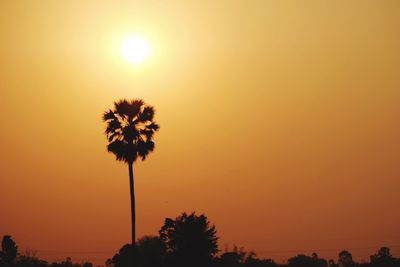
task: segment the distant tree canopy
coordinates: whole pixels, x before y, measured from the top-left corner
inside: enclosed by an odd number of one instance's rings
[[[130,267],[134,266],[147,267],[161,267],[163,262],[163,256],[164,254],[162,245],[159,237],[146,236],[138,240],[136,247],[131,244],[124,245],[114,257],[106,262],[106,266],[123,267]]]
[[[143,267],[157,267],[162,266],[163,260],[163,247],[160,238],[155,236],[146,236],[138,240],[137,247],[137,265]]]
[[[345,250],[344,250],[339,253],[338,261],[338,265],[341,267],[349,267],[354,266],[353,257],[352,259],[352,254]]]
[[[308,256],[301,254],[291,258],[288,261],[288,267],[306,267],[304,266],[311,267],[326,267],[328,266],[328,262],[324,259],[319,258],[317,254],[315,253],[314,253],[310,256]]]
[[[272,260],[270,259],[258,259],[253,251],[247,252],[242,248],[238,249],[238,247],[234,246],[232,251],[226,251],[214,260],[215,266],[224,267],[240,267],[244,266],[249,267],[274,267],[278,265]]]
[[[370,257],[371,263],[373,266],[380,267],[385,267],[400,266],[400,259],[397,259],[392,256],[388,247],[383,247],[379,249],[377,254],[375,254]]]
[[[206,216],[202,215],[197,216],[195,213],[188,214],[184,213],[174,219],[167,218],[164,223],[159,232],[159,237],[146,236],[138,241],[135,247],[128,245],[123,246],[113,258],[107,261],[107,265],[117,267],[132,267],[130,266],[144,267],[175,266],[173,267],[188,266],[200,266],[204,267],[209,266],[213,261],[215,256],[218,251],[218,247],[215,226],[211,225]]]
[[[0,257],[3,262],[8,263],[13,263],[17,256],[18,248],[15,243],[9,235],[5,235],[2,240],[2,245],[1,243],[2,249],[2,250],[0,253]]]
[[[364,262],[360,263],[354,262],[352,254],[345,249],[338,254],[337,261],[332,260],[327,261],[313,252],[310,256],[302,254],[289,258],[286,264],[279,264],[270,259],[259,259],[253,251],[247,252],[234,246],[233,250],[228,250],[218,255],[218,246],[215,226],[210,223],[205,215],[188,214],[184,213],[174,219],[167,218],[159,232],[159,236],[146,236],[138,240],[136,245],[130,244],[124,245],[112,258],[107,260],[105,266],[110,267],[400,267],[400,259],[393,256],[388,247],[383,247],[370,257],[370,262]],[[94,267],[90,262],[75,263],[68,257],[64,261],[49,264],[45,261],[40,260],[30,253],[23,255],[18,254],[18,248],[10,236],[6,234],[3,238],[0,254],[0,267]]]
[[[210,264],[213,258],[218,251],[218,246],[215,226],[211,225],[205,215],[201,215],[197,216],[195,213],[189,214],[184,213],[181,215],[174,219],[167,218],[164,223],[159,232],[161,242],[162,242],[167,259],[170,263],[171,266],[188,266],[192,263],[192,266],[204,266]]]

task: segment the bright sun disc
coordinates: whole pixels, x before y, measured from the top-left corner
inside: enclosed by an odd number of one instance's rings
[[[147,41],[144,39],[138,36],[132,36],[127,38],[122,42],[121,47],[121,53],[124,59],[131,63],[139,63],[145,60],[149,55],[150,51],[150,47]]]

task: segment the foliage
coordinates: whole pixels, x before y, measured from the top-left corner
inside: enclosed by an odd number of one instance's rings
[[[215,260],[217,266],[224,267],[240,267],[244,266],[249,267],[274,267],[278,266],[273,260],[269,259],[258,259],[253,251],[247,252],[242,248],[238,249],[235,245],[232,251],[226,251],[219,257]]]
[[[154,117],[155,111],[153,107],[145,104],[143,100],[129,100],[122,99],[114,103],[114,109],[106,111],[103,115],[103,121],[107,124],[105,132],[108,141],[107,150],[116,156],[116,160],[128,163],[130,188],[131,208],[132,238],[132,244],[135,245],[136,237],[136,221],[133,164],[138,158],[145,160],[149,153],[153,151],[155,146],[153,139],[154,134],[159,128],[158,124],[154,122]]]
[[[148,154],[154,150],[154,146],[153,137],[155,132],[159,130],[159,125],[153,121],[155,112],[154,108],[145,104],[143,100],[131,100],[129,101],[124,99],[114,103],[114,108],[112,111],[111,109],[104,113],[103,119],[107,124],[105,132],[109,143],[107,147],[108,151],[114,154],[117,160],[129,163],[135,162],[139,156],[144,161]]]
[[[218,246],[215,226],[210,224],[206,216],[202,214],[198,216],[194,213],[188,214],[184,213],[181,215],[174,219],[167,218],[164,223],[159,232],[161,241],[169,264],[175,266],[187,266],[190,264],[195,264],[199,266],[205,266],[211,263],[214,256],[218,251]]]
[[[385,267],[400,266],[400,259],[397,259],[392,256],[388,247],[381,247],[378,252],[370,257],[371,261],[371,265],[372,263],[374,267]]]
[[[328,266],[328,262],[324,259],[319,258],[317,254],[315,253],[313,253],[311,257],[301,254],[291,258],[288,261],[288,267],[302,267],[306,266],[311,267],[326,267]]]
[[[354,262],[351,252],[344,250],[338,254],[337,264],[332,260],[327,261],[314,253],[310,256],[301,254],[288,259],[287,264],[278,264],[270,259],[259,259],[253,251],[247,252],[242,248],[238,249],[235,245],[232,251],[227,251],[217,256],[218,249],[215,226],[211,226],[207,218],[203,215],[198,216],[194,213],[190,214],[184,213],[174,219],[167,219],[159,232],[160,236],[146,236],[138,240],[136,247],[130,244],[124,245],[114,257],[106,262],[106,267],[184,267],[282,267],[358,267],[400,267],[400,259],[393,256],[388,247],[383,247],[370,257],[370,262],[358,263]],[[24,256],[17,253],[18,248],[10,236],[4,236],[0,256],[0,267],[94,267],[90,262],[78,263],[73,263],[70,257],[59,263],[48,263],[35,257],[34,253],[26,252]]]
[[[351,253],[345,250],[344,250],[340,252],[338,256],[338,265],[341,267],[350,267],[354,266],[353,258]]]
[[[119,251],[112,259],[107,260],[106,265],[112,267],[129,267],[133,266],[138,267],[157,267],[162,266],[163,258],[163,253],[162,246],[161,242],[159,238],[154,236],[146,236],[138,240],[137,245],[133,246],[129,244],[124,245]]]
[[[16,259],[18,251],[18,248],[15,243],[12,239],[10,235],[5,235],[2,240],[2,245],[1,243],[2,249],[2,250],[0,253],[0,257],[3,262],[8,263],[12,263]]]

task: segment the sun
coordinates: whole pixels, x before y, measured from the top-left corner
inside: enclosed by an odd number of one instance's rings
[[[121,46],[121,53],[122,57],[130,63],[135,64],[141,63],[142,62],[147,59],[150,53],[150,46],[146,39],[136,35],[134,35],[126,38],[122,41]]]

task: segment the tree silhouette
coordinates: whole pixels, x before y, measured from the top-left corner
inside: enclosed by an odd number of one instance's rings
[[[155,112],[154,108],[145,104],[143,100],[139,100],[135,99],[130,101],[124,99],[114,102],[114,109],[106,111],[103,116],[103,119],[107,124],[105,132],[108,142],[107,150],[116,156],[116,160],[124,162],[128,164],[129,172],[131,207],[132,235],[132,245],[135,245],[136,235],[135,231],[136,227],[135,208],[134,182],[133,167],[133,163],[139,158],[145,160],[149,153],[153,151],[155,146],[153,140],[154,133],[159,129],[158,124],[153,121]]]
[[[400,261],[392,256],[388,247],[381,247],[378,251],[378,253],[373,255],[370,257],[371,261],[371,265],[375,267],[381,267],[398,266],[400,265]]]
[[[119,267],[124,267],[135,266],[135,252],[134,248],[132,244],[126,244],[121,248],[117,254],[115,254],[111,260],[107,260],[109,261],[108,266]]]
[[[352,259],[352,254],[346,250],[344,250],[340,252],[338,256],[338,266],[341,267],[350,267],[354,266],[353,257]]]
[[[198,216],[194,213],[188,215],[185,212],[174,220],[169,218],[166,219],[164,224],[159,232],[161,240],[168,258],[168,264],[172,266],[208,266],[211,262],[214,256],[218,251],[218,247],[215,226],[211,225],[205,215]]]
[[[112,258],[106,261],[106,267],[223,267],[347,267],[400,267],[400,259],[391,255],[389,247],[381,247],[376,254],[370,256],[371,261],[358,263],[353,261],[351,253],[345,250],[340,252],[337,264],[332,260],[327,261],[314,253],[310,256],[300,254],[288,259],[287,263],[276,263],[271,259],[258,258],[253,251],[246,252],[243,248],[238,249],[235,245],[232,251],[226,250],[221,256],[216,256],[217,250],[217,239],[215,229],[208,221],[204,215],[197,216],[193,213],[189,215],[184,213],[175,219],[167,219],[159,232],[160,236],[145,236],[137,241],[135,245],[131,244],[124,245]],[[64,261],[49,263],[36,257],[34,252],[28,250],[22,255],[18,253],[18,247],[9,235],[5,235],[1,244],[0,257],[0,267],[93,267],[93,263],[87,262],[76,263],[68,256]]]
[[[136,266],[141,267],[161,267],[163,264],[163,255],[164,253],[162,244],[160,238],[157,236],[144,236],[138,240],[136,250]]]
[[[326,267],[328,266],[328,262],[326,260],[319,258],[317,254],[313,252],[312,257],[301,254],[296,256],[289,259],[288,258],[288,262],[287,266],[290,267],[306,267],[304,266],[311,267]]]
[[[106,262],[106,266],[113,267],[133,267],[131,266],[140,267],[159,267],[163,266],[163,248],[159,237],[155,236],[146,236],[139,239],[136,244],[135,247],[131,244],[127,244],[122,247],[119,252],[114,255],[112,259],[108,259]]]
[[[2,240],[1,247],[2,245],[2,250],[0,253],[0,258],[6,263],[11,263],[15,260],[17,256],[18,248],[16,245],[16,244],[12,239],[10,235],[5,235]]]
[[[272,259],[258,259],[256,253],[252,251],[246,252],[243,248],[239,248],[236,246],[234,246],[232,251],[225,250],[225,252],[215,259],[215,266],[226,267],[279,267]]]

